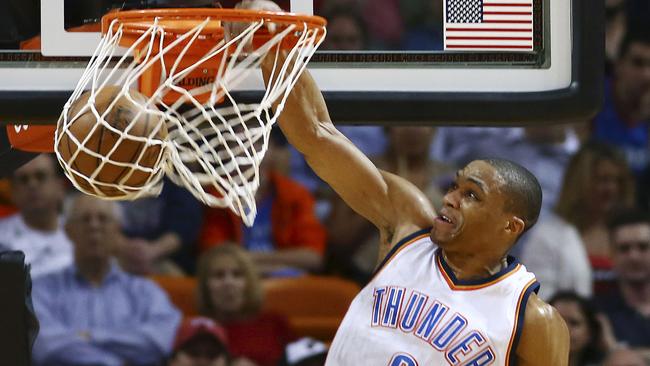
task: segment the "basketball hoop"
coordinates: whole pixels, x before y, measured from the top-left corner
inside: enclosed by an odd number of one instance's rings
[[[255,193],[260,183],[259,166],[267,150],[271,128],[276,121],[293,86],[325,36],[326,21],[321,17],[238,9],[211,9],[157,9],[109,13],[102,18],[102,39],[62,113],[55,136],[55,151],[68,177],[79,176],[72,157],[65,161],[59,152],[61,137],[69,134],[77,116],[68,114],[83,92],[89,90],[91,97],[81,101],[88,104],[81,111],[93,110],[99,126],[115,130],[94,108],[94,95],[106,87],[121,86],[119,97],[126,96],[130,101],[139,103],[139,114],[151,114],[164,123],[168,134],[164,144],[164,155],[156,167],[140,167],[137,161],[128,164],[131,168],[152,173],[142,190],[126,187],[118,181],[108,185],[122,193],[118,199],[133,199],[146,195],[157,194],[160,190],[162,174],[155,174],[159,168],[174,182],[185,187],[208,206],[228,207],[241,216],[245,224],[252,225],[256,212]],[[232,91],[248,79],[265,57],[274,57],[274,70],[261,100],[253,102],[245,100]],[[85,193],[102,196],[94,186],[97,182],[95,175],[85,176],[91,186],[74,184]],[[66,136],[77,145],[77,150],[98,156],[87,144],[88,139]],[[237,34],[224,34],[225,23],[242,25],[243,31]],[[142,136],[129,136],[129,128],[125,129],[116,145],[124,139],[142,140]],[[129,94],[133,88],[146,96],[146,102],[141,102]],[[117,57],[120,47],[128,48],[124,56]],[[286,58],[279,57],[282,50],[287,53]],[[111,157],[101,156],[102,164]],[[151,139],[150,144],[161,143]]]

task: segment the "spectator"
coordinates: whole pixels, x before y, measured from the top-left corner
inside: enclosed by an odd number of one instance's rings
[[[115,249],[115,238],[119,228],[115,203],[88,196],[75,196],[70,205],[65,228],[74,246],[74,264],[64,269],[35,281],[32,294],[36,313],[41,325],[40,333],[34,345],[33,358],[36,365],[92,365],[96,366],[153,365],[162,361],[170,352],[176,329],[180,321],[180,314],[170,303],[166,294],[151,281],[125,273],[114,263],[112,253]]]
[[[362,5],[362,11],[371,36],[370,45],[372,49],[389,50],[399,49],[399,46],[404,36],[404,23],[400,11],[400,0],[377,0],[369,1],[365,0]]]
[[[614,292],[598,297],[600,306],[611,322],[617,340],[631,347],[643,347],[650,348],[650,217],[646,212],[634,210],[619,213],[612,218],[609,226],[611,238],[612,256],[618,287]]]
[[[435,129],[430,127],[391,127],[386,129],[389,140],[388,147],[384,154],[373,157],[373,161],[378,168],[396,174],[405,178],[415,185],[426,194],[437,208],[441,205],[443,196],[442,191],[445,187],[445,180],[455,173],[451,167],[429,158],[428,152],[435,134]],[[326,222],[328,230],[328,248],[329,254],[328,263],[329,267],[361,283],[365,282],[375,267],[380,250],[377,245],[378,239],[378,232],[374,226],[350,209],[338,196],[332,199],[332,208],[331,213]]]
[[[401,47],[404,50],[417,50],[424,51],[441,50],[444,48],[442,31],[444,22],[443,17],[443,5],[442,0],[412,0],[400,2],[400,11],[406,28],[404,32]]]
[[[593,124],[593,137],[598,140],[613,144],[619,147],[624,151],[630,166],[635,173],[640,173],[650,161],[649,137],[648,121],[650,117],[650,28],[645,21],[628,28],[621,44],[618,58],[615,62],[613,79],[607,82],[605,88],[606,93],[603,107],[601,111],[595,118]]]
[[[523,247],[521,257],[522,262],[526,265],[527,269],[534,273],[541,286],[538,294],[545,302],[555,293],[561,291],[573,291],[586,298],[590,298],[593,292],[593,275],[585,246],[576,227],[554,213],[550,213],[534,226],[524,238],[521,244]]]
[[[328,20],[328,34],[321,46],[320,49],[326,51],[359,51],[364,50],[367,44],[368,38],[367,30],[362,16],[359,10],[356,6],[349,6],[353,4],[342,4],[326,7],[325,13],[319,14]]]
[[[308,337],[306,337],[298,340],[287,345],[283,358],[277,366],[321,366],[325,365],[328,350],[327,346],[323,343]]]
[[[225,330],[211,319],[202,317],[194,317],[183,322],[178,331],[174,345],[174,351],[167,366],[231,366],[229,353],[227,348],[228,344]]]
[[[231,210],[218,208],[206,208],[201,236],[201,247],[202,251],[226,241],[241,243],[244,248],[248,250],[257,267],[263,275],[293,275],[320,270],[325,246],[325,229],[315,215],[315,200],[304,187],[279,173],[276,168],[276,160],[280,143],[272,140],[269,144],[269,149],[260,167],[260,186],[256,194],[257,208],[257,215],[252,227],[246,227]]]
[[[122,224],[125,235],[129,238],[120,251],[120,258],[122,266],[128,271],[135,274],[146,274],[155,273],[172,275],[187,272],[194,273],[194,253],[202,222],[203,208],[201,203],[188,191],[165,179],[163,190],[159,196],[120,202],[124,219]]]
[[[569,366],[580,366],[595,365],[602,361],[607,351],[603,334],[603,330],[598,320],[596,312],[593,306],[589,301],[573,292],[560,292],[551,298],[549,304],[556,308],[559,313],[565,321],[569,329],[570,341]]]
[[[606,360],[603,364],[603,366],[647,366],[647,364],[639,353],[627,348],[621,348],[614,351],[609,354]]]
[[[286,318],[278,315],[262,311],[262,289],[259,276],[253,262],[247,252],[237,245],[231,244],[223,244],[213,248],[200,258],[198,270],[198,303],[200,313],[217,321],[224,326],[229,341],[231,354],[237,362],[248,362],[258,366],[275,366],[282,355],[284,348],[291,338]]]
[[[634,202],[634,181],[624,159],[613,147],[600,143],[587,143],[581,149],[571,160],[566,171],[556,211],[561,218],[577,228],[585,245],[593,271],[595,292],[606,291],[613,281],[612,266],[610,255],[609,235],[606,222],[609,215],[619,208],[627,208],[632,206]]]
[[[31,276],[36,277],[59,270],[70,265],[73,259],[72,246],[63,229],[63,221],[60,214],[64,193],[63,182],[58,173],[57,164],[52,155],[41,155],[14,171],[11,180],[11,196],[19,212],[8,217],[0,220],[0,250],[19,250],[24,252],[26,256],[26,262],[31,265]]]

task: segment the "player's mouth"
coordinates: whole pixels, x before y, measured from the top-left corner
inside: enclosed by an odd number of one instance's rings
[[[456,226],[458,221],[455,216],[451,214],[447,208],[444,208],[440,210],[436,219],[439,223],[446,225]]]
[[[440,222],[447,225],[452,225],[454,224],[451,218],[445,215],[440,215],[436,217],[436,221]]]

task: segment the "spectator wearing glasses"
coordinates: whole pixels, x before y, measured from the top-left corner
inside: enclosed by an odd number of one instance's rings
[[[63,221],[61,215],[61,208],[64,195],[64,188],[62,179],[58,173],[58,165],[52,155],[40,155],[15,171],[11,177],[11,197],[20,212],[0,220],[0,250],[19,250],[24,252],[26,256],[26,262],[30,264],[32,278],[64,268],[72,263],[72,246],[63,229]]]
[[[602,309],[611,322],[615,335],[618,341],[631,347],[650,348],[650,217],[647,212],[632,210],[617,214],[613,217],[609,226],[610,230],[612,251],[612,258],[614,265],[614,271],[617,276],[618,286],[617,290],[598,299]]]

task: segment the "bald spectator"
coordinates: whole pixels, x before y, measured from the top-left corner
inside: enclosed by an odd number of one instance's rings
[[[26,256],[26,262],[31,265],[31,274],[33,278],[64,268],[72,263],[72,246],[63,229],[63,220],[60,214],[64,193],[64,188],[62,178],[58,173],[58,165],[53,156],[43,154],[16,170],[11,177],[11,193],[12,199],[19,212],[4,219],[0,220],[0,250],[19,250],[24,252]]]
[[[638,353],[630,349],[626,348],[621,348],[610,353],[606,360],[603,364],[603,366],[645,366],[647,365],[642,356]]]
[[[176,330],[180,321],[180,314],[170,303],[166,294],[152,282],[146,279],[128,274],[119,268],[113,258],[119,226],[115,203],[79,194],[70,203],[65,229],[74,245],[74,264],[34,282],[33,297],[35,310],[41,325],[40,333],[34,346],[33,357],[36,366],[62,366],[91,365],[96,366],[157,365],[170,353]]]

